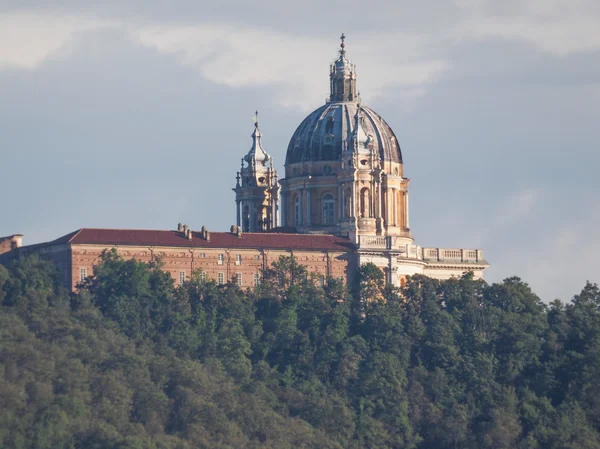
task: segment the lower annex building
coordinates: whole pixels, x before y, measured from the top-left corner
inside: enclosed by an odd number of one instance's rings
[[[21,246],[22,234],[0,238],[0,261],[35,252],[56,262],[66,285],[73,289],[86,277],[91,275],[103,250],[115,248],[120,256],[148,262],[160,257],[164,264],[163,269],[169,272],[177,283],[183,282],[197,270],[206,278],[222,283],[232,281],[243,287],[251,287],[259,283],[262,270],[284,255],[292,255],[323,282],[330,278],[341,278],[348,281],[360,264],[372,262],[384,271],[388,283],[401,286],[408,275],[422,274],[441,280],[472,271],[480,279],[488,265],[480,249],[422,247],[416,244],[409,223],[409,178],[405,177],[402,154],[399,143],[391,127],[376,112],[362,104],[357,88],[356,67],[346,57],[345,38],[342,34],[339,56],[330,67],[330,95],[325,104],[308,115],[300,124],[290,140],[285,161],[285,175],[281,180],[273,166],[273,158],[264,150],[257,114],[251,149],[242,159],[242,166],[236,177],[235,192],[236,224],[227,232],[192,231],[188,226],[178,225],[177,230],[148,230],[80,229],[50,242],[26,246]]]

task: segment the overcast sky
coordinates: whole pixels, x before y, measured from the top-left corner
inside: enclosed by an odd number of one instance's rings
[[[252,114],[259,109],[264,145],[281,171],[289,138],[303,117],[326,101],[329,65],[335,58],[341,32],[346,32],[348,56],[357,66],[359,88],[364,103],[379,112],[393,128],[402,146],[406,176],[411,178],[411,228],[420,246],[481,247],[492,266],[485,276],[491,282],[518,274],[545,300],[569,299],[589,281],[600,282],[600,119],[600,4],[597,0],[419,1],[344,0],[287,2],[280,0],[226,2],[141,0],[0,0],[0,186],[4,197],[0,209],[0,236],[23,233],[26,245],[52,239],[82,227],[173,229],[178,222],[224,232],[235,220],[233,191],[239,160],[251,146]]]

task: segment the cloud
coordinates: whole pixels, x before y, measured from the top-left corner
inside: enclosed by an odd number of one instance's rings
[[[211,24],[192,27],[163,26],[142,28],[133,33],[141,43],[161,51],[176,55],[182,64],[192,67],[210,81],[236,88],[251,86],[273,86],[279,90],[278,103],[284,106],[300,106],[306,108],[321,103],[328,93],[327,63],[333,61],[336,55],[334,43],[330,40],[311,38],[298,39],[294,36],[266,29],[234,27],[226,24]],[[444,60],[423,58],[415,59],[420,53],[415,36],[402,35],[370,37],[354,35],[349,58],[360,61],[357,67],[361,84],[370,87],[366,98],[377,96],[391,86],[403,88],[409,98],[423,93],[427,85],[435,81],[449,66]],[[389,45],[375,47],[375,41]]]
[[[463,19],[455,27],[454,31],[456,40],[466,39],[499,38],[506,40],[520,40],[534,45],[542,51],[558,56],[565,56],[569,54],[594,51],[600,49],[600,32],[598,26],[600,15],[600,8],[595,0],[571,0],[567,2],[560,0],[531,0],[523,2],[503,3],[499,5],[487,1],[473,0],[457,0],[456,4],[464,10]]]
[[[118,16],[116,8],[98,8],[107,18],[98,18],[89,4],[85,13],[59,15],[49,12],[20,10],[0,16],[0,66],[33,69],[39,68],[48,58],[67,57],[72,42],[79,34],[107,27],[128,32],[133,40],[159,52],[172,55],[181,64],[194,70],[211,82],[235,88],[268,86],[274,90],[274,102],[285,107],[299,107],[304,110],[322,103],[328,94],[327,64],[335,58],[337,42],[317,35],[299,37],[297,31],[261,24],[240,25],[239,18],[214,20],[198,19],[192,26],[181,17],[165,19],[147,14],[153,8],[150,2],[144,9],[144,19],[130,14]],[[431,8],[416,8],[411,17],[415,21],[401,31],[389,29],[374,30],[368,26],[363,30],[349,33],[349,56],[357,65],[363,100],[368,103],[394,89],[401,103],[409,103],[422,96],[448,72],[452,70],[451,49],[462,42],[492,38],[530,42],[542,51],[561,56],[577,52],[593,51],[600,48],[597,7],[591,2],[579,0],[566,9],[561,2],[534,0],[504,4],[501,11],[495,3],[481,0],[456,0],[455,4],[444,9],[451,19],[434,31],[427,31],[426,20]],[[292,21],[292,17],[280,16],[281,21]],[[421,31],[414,24],[423,22]],[[264,7],[273,5],[268,1]]]
[[[78,33],[94,30],[105,27],[112,27],[116,24],[111,21],[92,19],[87,19],[71,15],[58,16],[49,14],[30,12],[19,12],[8,14],[0,15],[0,62],[0,66],[10,67],[22,69],[38,69],[43,62],[52,57],[65,56],[68,51],[68,45]]]
[[[600,202],[588,203],[586,208],[575,216],[558,216],[561,222],[558,226],[540,229],[541,235],[534,239],[534,244],[527,248],[523,248],[522,258],[527,261],[524,265],[521,275],[535,286],[535,290],[543,300],[548,301],[558,298],[564,301],[568,301],[584,287],[586,281],[598,282],[597,258],[600,251],[600,240],[596,237],[597,225],[600,221]]]

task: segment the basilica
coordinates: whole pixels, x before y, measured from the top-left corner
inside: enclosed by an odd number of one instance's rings
[[[323,283],[333,277],[348,281],[360,264],[371,262],[381,268],[390,284],[402,286],[407,276],[421,274],[442,280],[471,271],[479,279],[488,266],[480,249],[423,247],[415,243],[409,220],[409,178],[405,177],[402,153],[397,137],[381,116],[361,102],[357,87],[357,70],[347,57],[345,38],[342,34],[339,55],[330,67],[330,95],[327,101],[304,119],[291,137],[285,158],[284,176],[280,178],[271,155],[264,150],[257,112],[250,151],[242,158],[234,189],[236,224],[227,232],[211,232],[205,228],[195,231],[188,226],[179,224],[176,230],[150,230],[80,229],[51,242],[27,246],[21,246],[21,235],[0,238],[0,261],[34,252],[56,261],[65,282],[72,290],[91,273],[103,250],[113,248],[124,257],[149,261],[159,256],[177,283],[183,282],[195,272],[221,283],[232,281],[243,287],[250,287],[260,282],[261,271],[282,255],[293,255]]]
[[[409,215],[409,178],[405,177],[402,153],[396,136],[391,128],[379,114],[361,103],[357,87],[357,68],[346,57],[345,36],[341,35],[340,55],[330,67],[330,95],[326,103],[308,115],[301,123],[291,137],[285,160],[285,175],[281,180],[273,169],[273,158],[263,149],[257,116],[252,136],[253,145],[243,160],[235,188],[237,224],[245,232],[269,232],[283,230],[289,232],[314,235],[329,234],[347,238],[355,247],[356,263],[373,262],[385,271],[389,283],[400,284],[406,276],[418,273],[444,279],[472,270],[479,279],[487,265],[479,249],[426,248],[416,245],[410,228]]]

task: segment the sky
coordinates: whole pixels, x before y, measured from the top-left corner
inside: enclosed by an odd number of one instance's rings
[[[362,101],[383,116],[395,131],[403,152],[405,175],[411,178],[411,227],[418,245],[436,247],[482,248],[491,267],[484,277],[492,283],[514,275],[523,278],[544,301],[569,300],[589,281],[600,283],[600,176],[600,3],[596,0],[457,0],[453,1],[345,0],[288,2],[280,0],[229,1],[95,0],[0,0],[0,188],[4,195],[0,212],[0,236],[22,233],[25,245],[51,240],[82,227],[174,229],[180,221],[195,229],[226,231],[235,221],[233,186],[241,158],[250,149],[253,111],[259,110],[263,144],[282,173],[289,138],[305,116],[324,103],[328,93],[329,64],[336,58],[340,33],[346,33],[347,55],[356,66]]]

